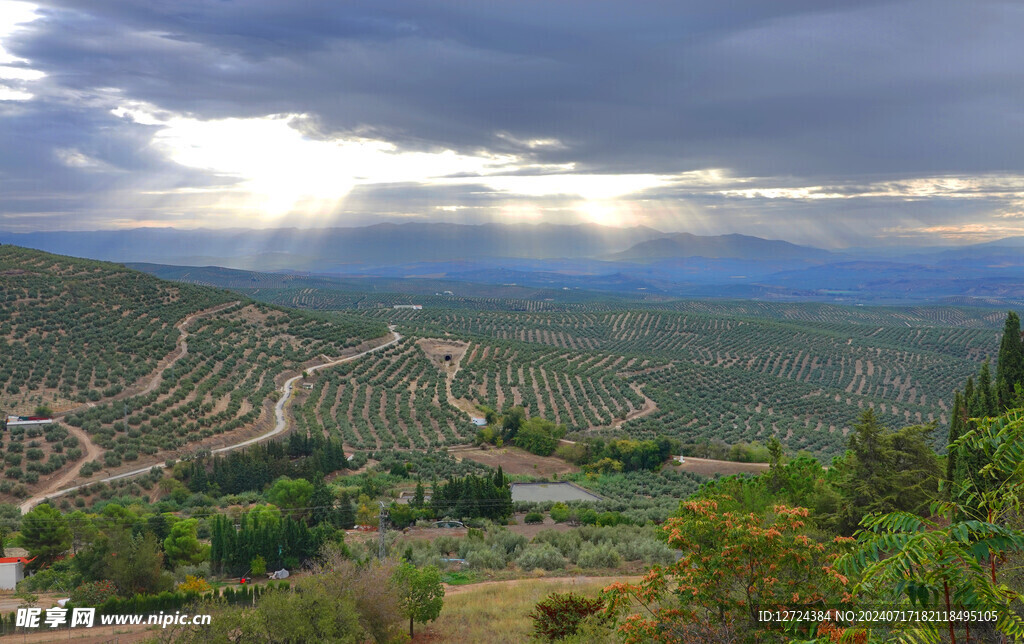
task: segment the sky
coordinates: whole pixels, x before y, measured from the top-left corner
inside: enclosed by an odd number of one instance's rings
[[[963,244],[1024,234],[1024,2],[797,0],[477,2],[468,1],[86,0],[0,2],[0,230],[16,232],[172,226],[182,228],[359,226],[384,221],[596,223],[702,234],[742,233],[826,247]]]

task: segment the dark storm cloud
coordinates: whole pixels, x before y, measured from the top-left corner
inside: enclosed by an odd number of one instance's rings
[[[844,184],[941,174],[1024,173],[1024,78],[1017,69],[1024,54],[1024,4],[951,0],[888,2],[741,0],[710,2],[348,2],[67,0],[42,2],[42,18],[6,42],[8,49],[48,75],[36,83],[41,101],[74,102],[74,96],[98,93],[141,101],[198,118],[255,117],[278,113],[308,113],[307,131],[327,137],[353,133],[391,141],[407,149],[512,152],[546,163],[576,163],[579,170],[626,173],[673,173],[710,168],[791,185]],[[137,126],[122,122],[109,127],[96,118],[74,125],[80,142],[52,144],[94,152],[113,132]],[[110,166],[124,168],[135,154],[143,160],[136,174],[162,162],[138,144],[111,153]],[[564,145],[528,148],[530,139],[558,139]],[[47,110],[34,109],[38,128],[49,128]],[[51,143],[43,136],[24,145],[45,149]],[[425,206],[437,192],[423,190],[418,201]],[[74,180],[97,185],[97,173]],[[52,161],[52,150],[39,149],[33,153]]]
[[[369,130],[403,142],[467,149],[498,146],[493,133],[505,130],[520,139],[554,137],[569,143],[567,150],[546,153],[551,161],[581,161],[602,170],[664,172],[719,165],[747,175],[1020,170],[1024,128],[1019,128],[1024,85],[1015,63],[1024,57],[1024,13],[1018,3],[908,2],[872,3],[771,2],[663,3],[455,3],[105,2],[55,2],[37,33],[17,40],[12,49],[63,86],[84,90],[112,85],[132,97],[207,118],[289,112],[315,113],[327,131]]]

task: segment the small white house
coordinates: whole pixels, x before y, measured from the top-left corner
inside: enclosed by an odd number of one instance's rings
[[[477,417],[471,417],[471,421],[474,425],[479,426],[486,426],[487,422],[485,418]]]
[[[33,560],[23,557],[4,557],[0,559],[0,589],[9,590],[15,590],[17,583],[25,578],[24,569],[25,565]]]

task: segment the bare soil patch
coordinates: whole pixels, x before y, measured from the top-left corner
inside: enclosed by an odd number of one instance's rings
[[[509,531],[525,536],[531,540],[540,532],[546,530],[552,530],[558,532],[569,532],[577,527],[565,523],[555,523],[549,516],[545,516],[542,524],[525,524],[525,513],[520,513],[515,515],[516,524],[508,526]]]
[[[424,352],[428,359],[444,372],[453,376],[459,367],[461,360],[469,347],[469,343],[451,340],[445,340],[433,338],[424,338],[416,342]]]
[[[514,447],[506,447],[485,449],[474,447],[459,447],[449,449],[449,453],[458,460],[466,458],[485,465],[496,468],[500,465],[506,474],[517,474],[549,477],[554,474],[577,473],[580,469],[556,457],[547,457],[535,455]]]
[[[765,463],[743,463],[719,460],[685,457],[684,463],[669,466],[677,471],[691,472],[705,476],[728,475],[743,473],[759,474],[768,470],[769,465]]]

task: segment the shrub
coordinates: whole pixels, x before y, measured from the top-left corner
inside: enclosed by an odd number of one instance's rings
[[[567,505],[563,503],[555,503],[550,510],[550,515],[553,521],[560,523],[567,521],[571,515],[570,511]]]
[[[579,566],[585,568],[616,568],[621,564],[622,559],[617,550],[609,544],[594,545],[592,544],[586,544],[580,549],[577,561]]]
[[[537,604],[529,616],[533,621],[533,632],[536,637],[542,640],[551,642],[575,635],[580,624],[584,619],[597,614],[604,609],[604,601],[600,598],[589,598],[572,593],[554,593]]]
[[[521,569],[530,570],[537,568],[541,568],[548,571],[561,569],[565,567],[565,559],[558,550],[549,544],[545,543],[537,547],[530,548],[526,550],[516,559],[516,563]]]
[[[526,515],[524,520],[526,524],[538,524],[543,523],[543,515],[539,512],[531,512]]]
[[[207,583],[205,579],[191,575],[187,575],[186,580],[178,585],[176,590],[179,592],[190,593],[205,593],[211,591],[211,586]]]
[[[498,552],[489,548],[481,548],[469,552],[465,558],[470,567],[476,569],[497,569],[504,568],[506,564],[505,558]]]
[[[71,602],[77,606],[98,606],[113,598],[117,597],[117,588],[113,581],[107,580],[100,580],[98,581],[84,583],[78,586],[71,592],[70,596]]]

